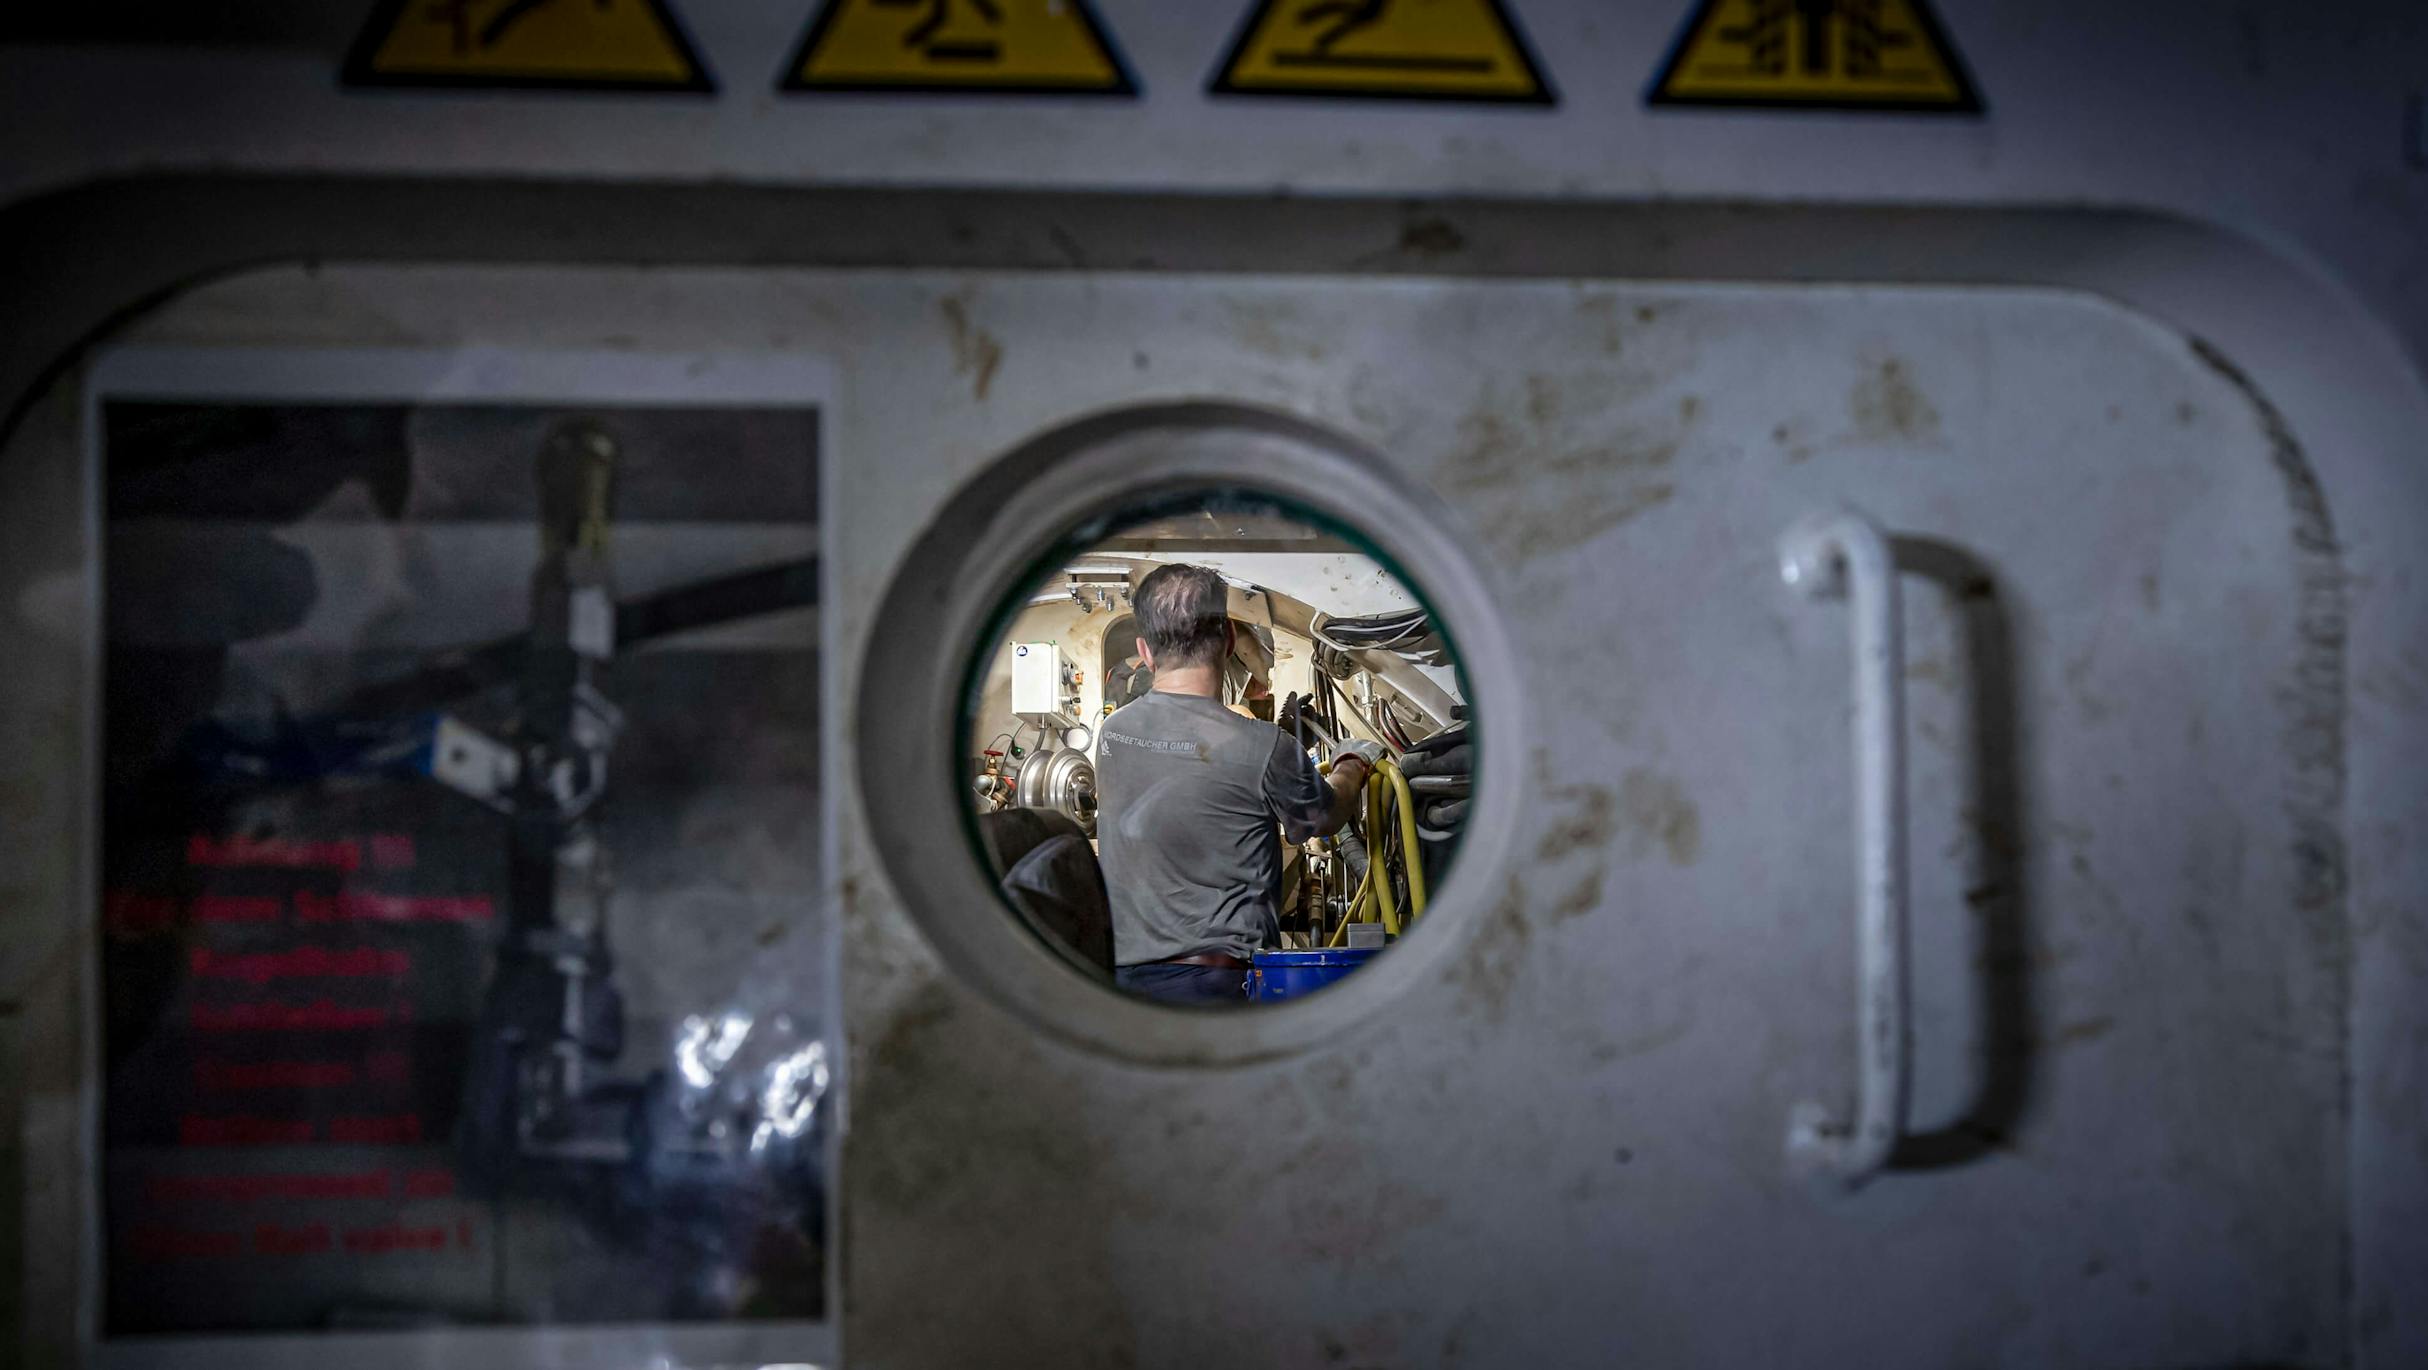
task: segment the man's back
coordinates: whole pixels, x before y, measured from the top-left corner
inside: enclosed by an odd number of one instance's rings
[[[1112,912],[1115,961],[1124,966],[1208,953],[1245,959],[1274,938],[1282,866],[1277,822],[1289,826],[1295,840],[1322,820],[1330,799],[1307,756],[1273,725],[1240,716],[1210,697],[1155,691],[1121,708],[1103,723],[1098,764],[1100,850]]]

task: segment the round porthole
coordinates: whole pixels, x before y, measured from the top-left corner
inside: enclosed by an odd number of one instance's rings
[[[914,917],[954,972],[1048,1032],[1138,1061],[1211,1064],[1277,1055],[1440,982],[1465,950],[1479,911],[1500,887],[1522,736],[1520,676],[1490,595],[1442,509],[1402,485],[1383,459],[1311,424],[1242,406],[1191,403],[1090,416],[1025,443],[957,493],[905,558],[874,622],[859,698],[858,764],[875,844]]]

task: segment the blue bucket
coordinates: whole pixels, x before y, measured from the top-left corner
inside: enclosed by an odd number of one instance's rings
[[[1258,951],[1254,957],[1254,974],[1250,977],[1249,997],[1262,1003],[1299,997],[1325,987],[1353,973],[1383,948],[1333,949]]]

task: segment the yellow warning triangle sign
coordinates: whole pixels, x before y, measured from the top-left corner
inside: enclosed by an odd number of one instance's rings
[[[1428,99],[1556,104],[1556,97],[1533,59],[1512,17],[1494,0],[1258,0],[1208,89],[1219,94]]]
[[[347,85],[711,92],[715,86],[664,0],[386,0],[374,11],[351,52],[343,76]]]
[[[1646,98],[1654,105],[1776,106],[1975,114],[1983,108],[1958,54],[1924,0],[1700,0]]]
[[[797,91],[1134,95],[1137,88],[1107,34],[1084,0],[828,0],[789,64],[781,89]]]

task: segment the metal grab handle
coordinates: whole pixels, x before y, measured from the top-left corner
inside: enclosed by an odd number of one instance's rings
[[[1887,541],[1874,523],[1855,511],[1843,509],[1807,516],[1790,527],[1780,542],[1781,574],[1787,584],[1818,600],[1852,596],[1855,712],[1859,1091],[1853,1124],[1833,1121],[1825,1105],[1801,1102],[1789,1113],[1789,1161],[1799,1172],[1829,1175],[1852,1187],[1883,1169],[1903,1128],[1910,1090],[1910,1038],[1905,950],[1908,895],[1902,628],[1896,566]]]

